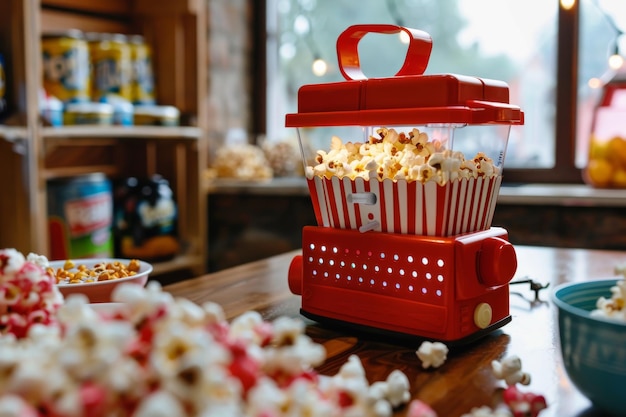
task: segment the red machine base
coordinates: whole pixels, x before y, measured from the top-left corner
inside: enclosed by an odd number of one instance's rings
[[[321,323],[339,323],[384,334],[439,341],[449,344],[466,343],[477,339],[508,323],[511,319],[509,309],[509,283],[516,271],[517,261],[513,246],[508,242],[506,230],[495,227],[484,231],[449,237],[433,237],[358,231],[309,226],[303,229],[303,254],[293,258],[289,271],[289,285],[292,292],[302,296],[302,314]]]

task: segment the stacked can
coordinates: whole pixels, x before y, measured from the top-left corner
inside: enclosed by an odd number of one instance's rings
[[[144,40],[143,36],[139,35],[133,35],[129,37],[129,42],[131,49],[132,75],[131,76],[131,90],[132,100],[134,104],[151,105],[155,104],[155,96],[151,49]]]
[[[78,30],[69,30],[63,32],[45,33],[42,38],[43,78],[43,86],[48,95],[55,97],[63,102],[85,102],[90,100],[89,56],[88,45],[82,32]]]
[[[125,35],[121,34],[91,33],[88,34],[89,46],[89,50],[91,58],[92,84],[92,97],[93,101],[106,101],[109,95],[114,95],[132,102],[131,72],[132,74],[131,51]]]

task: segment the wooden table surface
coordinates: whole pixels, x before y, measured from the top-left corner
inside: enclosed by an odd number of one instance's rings
[[[512,285],[510,299],[512,321],[500,329],[472,344],[451,349],[444,366],[424,370],[415,353],[421,342],[394,344],[387,341],[321,326],[307,319],[307,334],[327,350],[327,361],[317,369],[322,374],[334,376],[352,353],[360,357],[370,383],[385,379],[393,369],[400,369],[408,376],[411,386],[411,396],[427,403],[442,417],[458,417],[480,405],[492,405],[503,382],[495,378],[491,369],[491,361],[514,355],[521,357],[523,370],[532,376],[531,384],[519,389],[545,395],[549,407],[541,413],[541,417],[598,417],[603,415],[571,384],[563,368],[559,349],[554,305],[549,301],[552,288],[562,282],[613,277],[615,266],[626,263],[626,252],[517,246],[518,269],[513,281],[529,279],[550,287],[539,292],[541,299],[537,302],[528,284]],[[267,321],[283,315],[299,318],[300,297],[291,293],[288,287],[288,270],[291,260],[301,251],[295,251],[166,286],[166,290],[175,295],[200,303],[211,300],[220,304],[230,319],[250,310],[258,310]],[[406,412],[406,406],[395,413],[402,417]]]

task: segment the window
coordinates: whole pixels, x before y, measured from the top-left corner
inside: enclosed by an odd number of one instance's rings
[[[284,128],[284,114],[296,111],[297,90],[302,85],[344,80],[337,68],[335,45],[338,35],[350,25],[360,23],[393,23],[424,30],[433,37],[433,50],[425,74],[454,73],[503,80],[510,85],[511,103],[519,105],[525,112],[525,125],[511,128],[505,163],[504,178],[506,182],[582,182],[580,169],[586,162],[586,148],[590,115],[593,111],[594,93],[588,85],[589,78],[601,76],[607,67],[608,50],[616,35],[607,17],[617,25],[626,19],[626,6],[622,0],[581,0],[568,9],[561,7],[558,0],[364,0],[357,2],[350,0],[268,0],[267,19],[268,34],[267,139],[281,139],[296,133]],[[360,42],[359,51],[363,70],[369,77],[392,76],[400,67],[405,52],[389,36],[369,34]],[[313,74],[312,63],[319,57],[327,67],[322,76]],[[580,31],[581,41],[574,35]]]

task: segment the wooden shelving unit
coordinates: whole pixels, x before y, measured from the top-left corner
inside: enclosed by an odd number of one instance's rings
[[[207,90],[206,52],[207,48],[205,3],[199,0],[90,0],[3,0],[0,4],[0,53],[4,56],[6,65],[8,116],[0,127],[0,177],[3,183],[0,201],[0,247],[14,247],[23,252],[49,253],[47,225],[47,181],[51,179],[100,172],[112,179],[160,174],[169,180],[178,205],[178,231],[183,251],[173,260],[155,264],[155,274],[173,272],[185,269],[197,274],[204,272],[206,255],[206,201],[202,179],[208,156],[204,101]],[[42,88],[41,34],[47,31],[65,30],[71,28],[92,32],[142,34],[151,47],[158,104],[177,106],[181,113],[181,127],[159,127],[79,126],[45,127],[39,116],[39,93]]]

